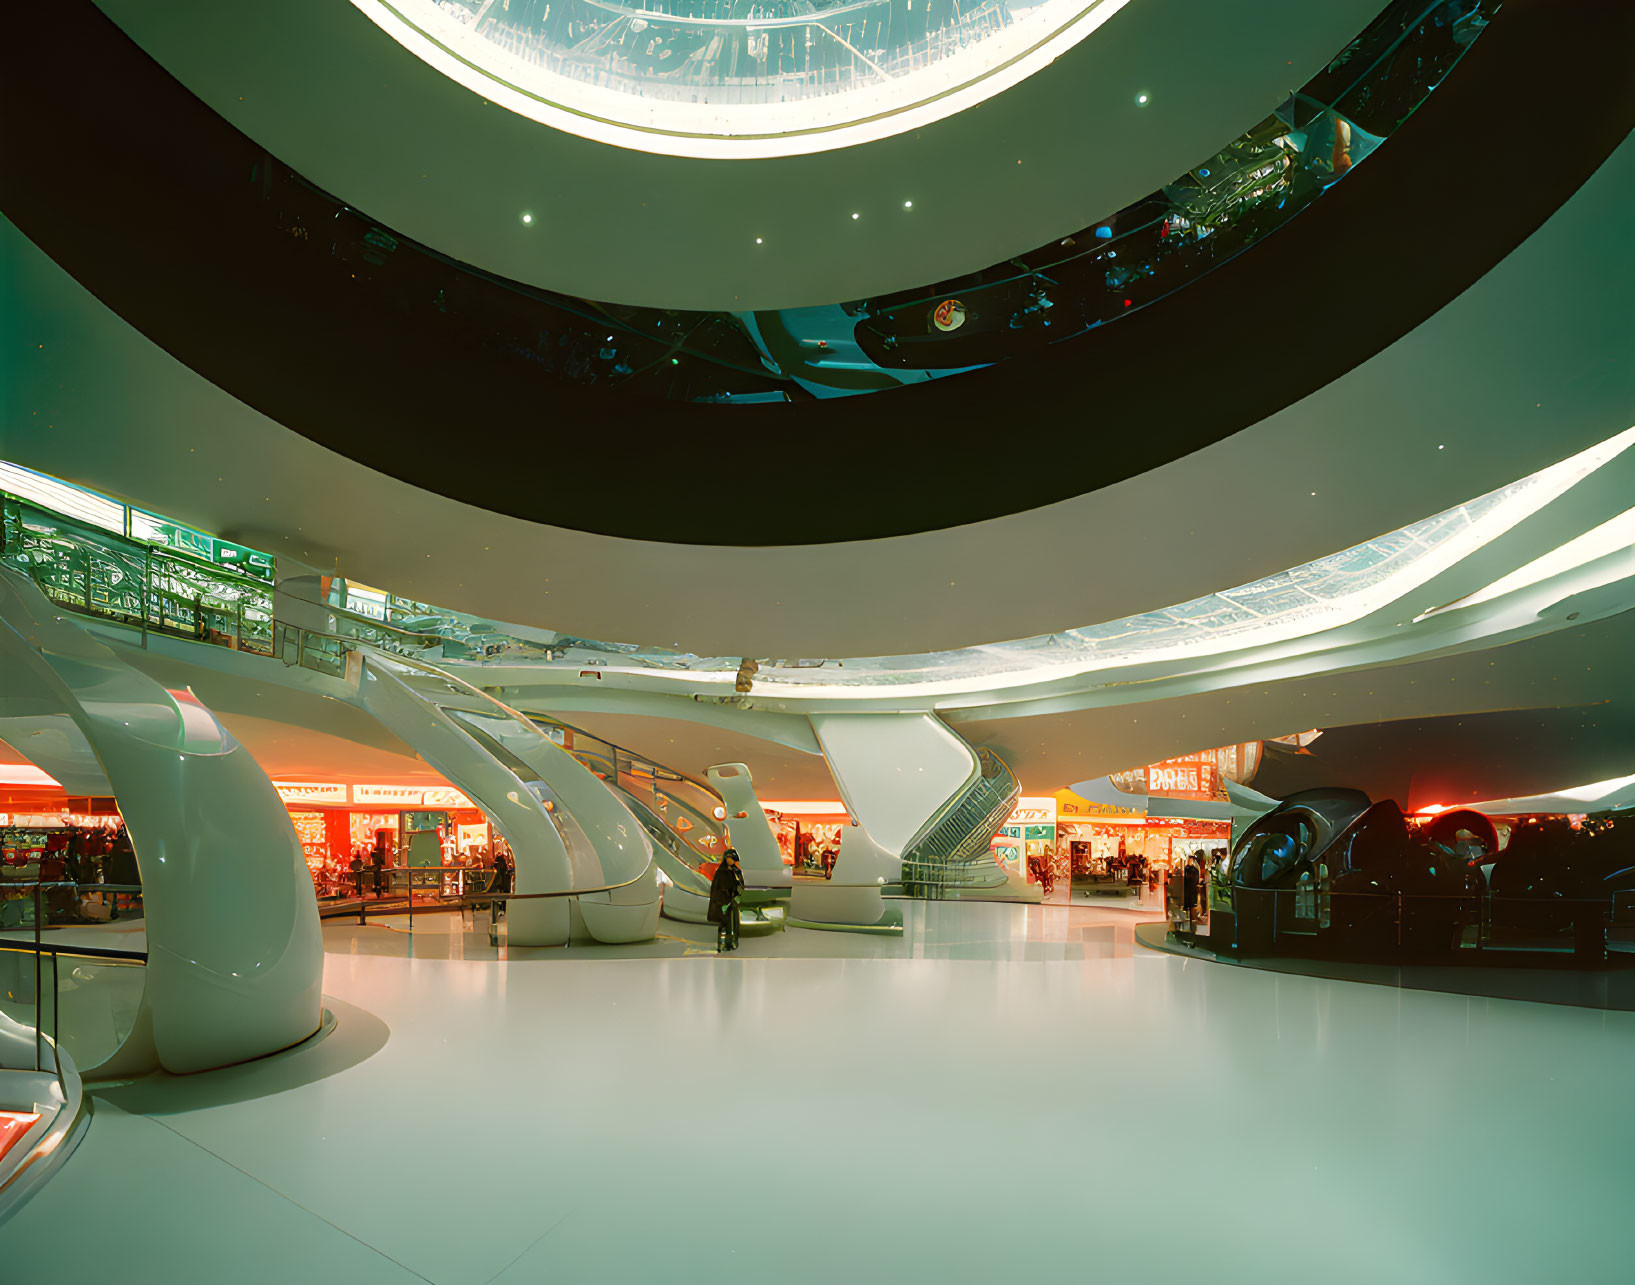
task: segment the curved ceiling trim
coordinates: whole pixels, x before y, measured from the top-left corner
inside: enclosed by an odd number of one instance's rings
[[[768,107],[688,110],[689,105],[664,104],[644,122],[613,110],[625,95],[581,91],[578,104],[568,95],[547,97],[415,23],[403,10],[385,0],[350,0],[354,6],[406,50],[453,81],[527,119],[604,144],[664,154],[705,159],[762,159],[860,145],[924,126],[982,103],[1038,72],[1102,26],[1132,0],[1093,0],[1043,31],[1020,30],[1024,45],[990,50],[1001,57],[974,74],[939,83],[925,71],[902,78],[928,90],[912,96],[887,89],[856,90],[830,96],[854,108],[823,122],[800,124],[801,117],[813,115],[813,106],[805,102]],[[783,128],[765,128],[781,117],[788,122]]]

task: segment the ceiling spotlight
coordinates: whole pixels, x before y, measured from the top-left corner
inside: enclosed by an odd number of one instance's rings
[[[860,213],[855,212],[850,215],[853,221],[860,219]]]
[[[523,213],[520,220],[526,225],[531,224],[533,220],[533,217],[531,213]]]
[[[755,242],[758,246],[763,243],[763,238],[759,237],[755,237]]]
[[[1145,93],[1137,95],[1136,102],[1140,105],[1146,105],[1149,100],[1149,96]]]
[[[911,209],[913,205],[912,200],[906,200],[904,203],[904,209]]]

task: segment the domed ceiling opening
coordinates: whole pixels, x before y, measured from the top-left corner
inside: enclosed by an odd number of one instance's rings
[[[585,137],[634,149],[679,155],[761,157],[822,151],[896,134],[961,111],[1018,82],[1085,38],[1131,0],[390,0],[352,0],[357,8],[416,56],[468,88],[522,115]]]

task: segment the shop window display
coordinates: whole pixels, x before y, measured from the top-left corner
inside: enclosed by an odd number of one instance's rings
[[[111,809],[105,813],[0,813],[0,930],[34,927],[37,905],[44,925],[105,922],[142,915],[141,876],[121,817]],[[33,884],[43,882],[72,883],[78,887],[44,890],[37,903]],[[116,885],[137,891],[105,891],[102,885]]]

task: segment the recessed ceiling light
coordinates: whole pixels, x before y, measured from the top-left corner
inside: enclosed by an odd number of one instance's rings
[[[906,200],[904,203],[904,208],[908,209],[912,208],[913,204],[912,200]]]
[[[1139,105],[1145,105],[1149,102],[1149,97],[1145,92],[1137,96],[1136,100]]]
[[[531,213],[523,213],[521,219],[524,224],[531,224],[533,220],[533,217]]]
[[[758,246],[763,243],[763,238],[759,237],[755,237],[755,242]]]
[[[851,218],[854,220],[860,219],[860,213],[855,212],[851,214]]]

